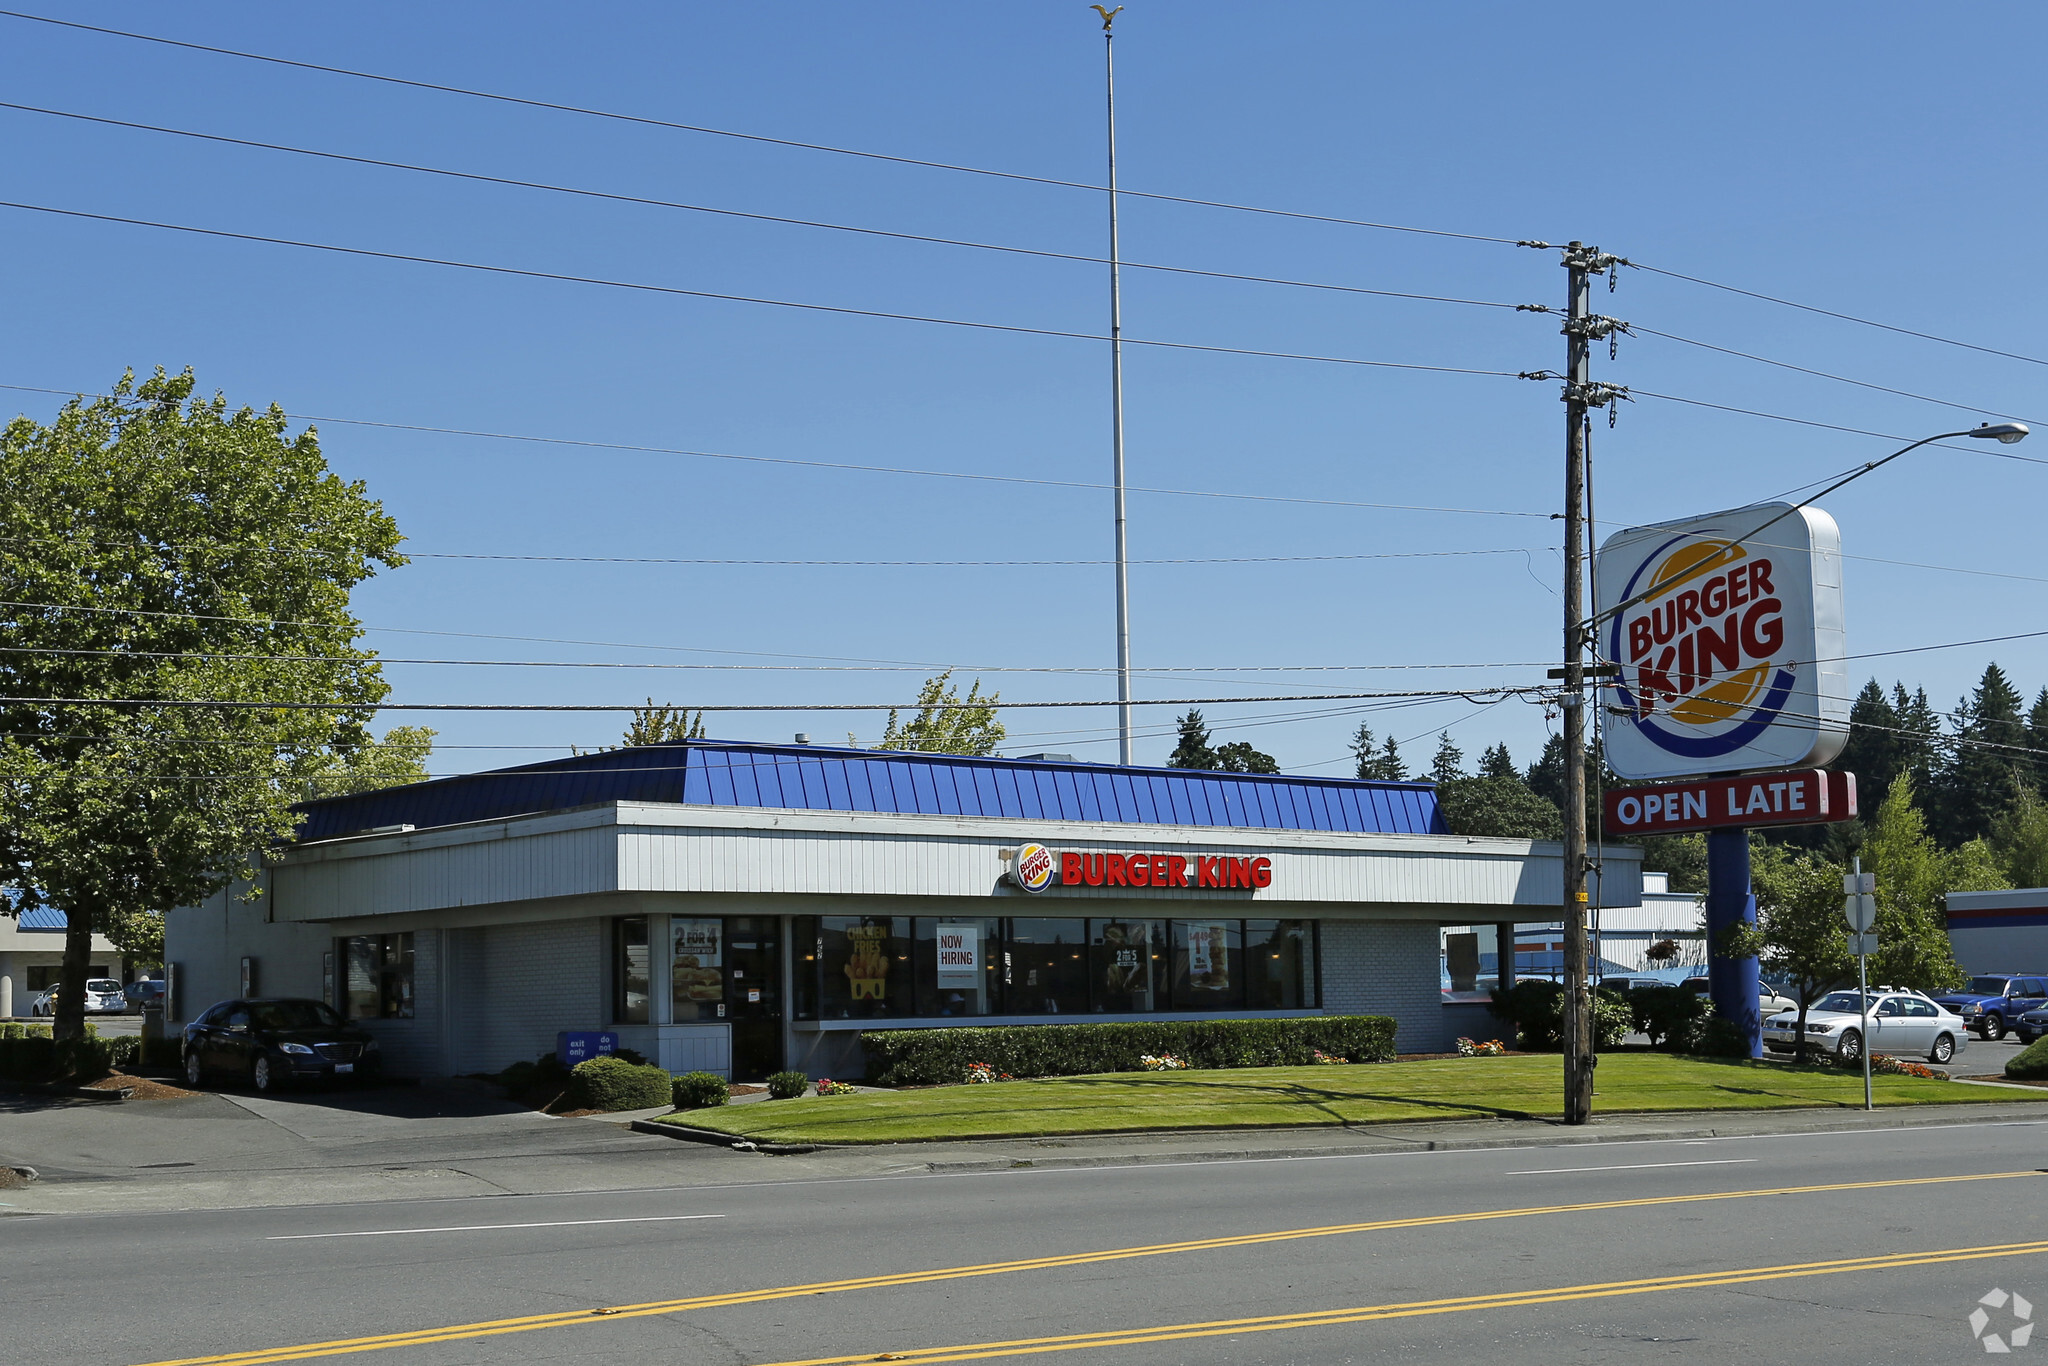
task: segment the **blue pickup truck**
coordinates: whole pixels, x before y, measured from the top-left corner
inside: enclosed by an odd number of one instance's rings
[[[2048,975],[1998,975],[1973,976],[1963,989],[1934,999],[1938,1004],[1962,1017],[1969,1029],[1987,1041],[1997,1041],[2023,1013],[2048,1007]]]

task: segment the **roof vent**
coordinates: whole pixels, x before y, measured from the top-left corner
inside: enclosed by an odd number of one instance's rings
[[[370,828],[363,833],[370,835],[379,835],[400,834],[412,832],[416,828],[413,824],[405,823]]]
[[[811,742],[809,733],[803,732],[799,732],[794,734],[794,743],[802,745],[807,745]]]
[[[1065,753],[1043,752],[1031,754],[1015,756],[1018,760],[1027,761],[1079,762],[1074,755]]]

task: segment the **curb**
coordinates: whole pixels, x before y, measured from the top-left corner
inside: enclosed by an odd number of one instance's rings
[[[634,1131],[734,1150],[772,1155],[796,1155],[836,1149],[837,1145],[757,1143],[728,1133],[679,1124],[643,1119],[631,1121],[628,1127]]]
[[[1422,1152],[1449,1152],[1542,1147],[1581,1147],[1605,1144],[1779,1136],[1859,1130],[1886,1131],[1969,1123],[1998,1124],[2048,1113],[2031,1106],[1986,1115],[1991,1105],[1971,1105],[1958,1112],[1890,1115],[1858,1124],[1849,1117],[1870,1112],[1833,1110],[1793,1112],[1810,1118],[1761,1130],[1737,1124],[1724,1123],[1623,1132],[1557,1132],[1564,1126],[1546,1120],[1547,1130],[1476,1138],[1409,1138],[1386,1130],[1352,1129],[1362,1140],[1348,1145],[1289,1148],[1178,1149],[1156,1153],[1117,1152],[1090,1156],[943,1160],[923,1163],[933,1173],[1150,1165],[1210,1161],[1274,1160]],[[1155,1131],[1146,1136],[1168,1138],[1193,1134]],[[1011,1139],[984,1142],[1032,1141]]]
[[[98,1089],[85,1086],[59,1083],[34,1083],[0,1082],[0,1091],[11,1094],[44,1095],[109,1103],[118,1103],[131,1099],[133,1088]]]

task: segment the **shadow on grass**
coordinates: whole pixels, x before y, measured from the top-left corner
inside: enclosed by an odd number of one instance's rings
[[[1183,1078],[1168,1074],[1086,1076],[1057,1078],[1065,1086],[1129,1088],[1169,1085],[1178,1090],[1193,1089],[1268,1097],[1271,1104],[1292,1104],[1327,1116],[1332,1123],[1345,1125],[1353,1123],[1334,1108],[1337,1102],[1377,1103],[1398,1105],[1461,1116],[1532,1117],[1532,1112],[1514,1108],[1436,1099],[1409,1094],[1323,1088],[1296,1081],[1262,1080],[1240,1082]],[[1158,1103],[1160,1110],[1172,1106],[1169,1098]]]

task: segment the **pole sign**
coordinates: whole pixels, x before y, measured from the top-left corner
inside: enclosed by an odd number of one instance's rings
[[[1804,825],[1848,821],[1858,816],[1855,775],[1810,769],[1730,778],[1699,779],[1690,782],[1609,789],[1604,795],[1604,830],[1617,834],[1671,834],[1731,827]]]
[[[1845,664],[1840,538],[1835,520],[1819,509],[1768,503],[1618,532],[1601,547],[1595,565],[1600,652],[1621,670],[1602,690],[1607,710],[1605,757],[1622,777],[1640,779],[1823,766],[1839,754],[1846,741],[1850,701]]]

